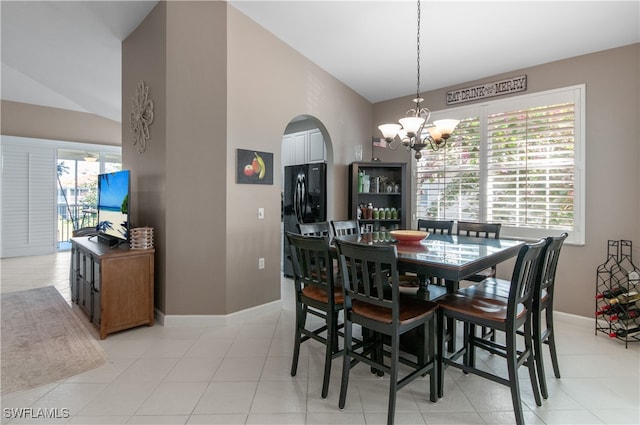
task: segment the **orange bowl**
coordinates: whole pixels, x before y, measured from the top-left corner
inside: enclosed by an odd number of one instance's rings
[[[390,235],[396,240],[400,243],[409,244],[419,244],[421,241],[429,236],[429,232],[424,231],[410,230],[394,230],[390,231]]]

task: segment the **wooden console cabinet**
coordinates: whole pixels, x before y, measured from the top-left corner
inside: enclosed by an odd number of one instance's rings
[[[107,334],[146,324],[152,327],[154,319],[154,249],[134,250],[122,247],[112,248],[85,237],[71,238],[72,250],[70,280],[73,302],[77,303],[87,314],[91,322],[98,328],[101,339],[105,339]]]

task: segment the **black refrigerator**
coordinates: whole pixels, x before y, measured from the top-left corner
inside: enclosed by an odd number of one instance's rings
[[[283,267],[283,275],[288,276],[293,276],[293,268],[290,258],[289,245],[286,238],[286,231],[299,233],[297,223],[306,223],[326,221],[326,163],[307,164],[286,166],[284,172],[283,217],[284,238]]]

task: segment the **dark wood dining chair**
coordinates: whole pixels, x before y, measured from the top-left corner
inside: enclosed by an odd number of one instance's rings
[[[325,356],[322,393],[322,398],[327,398],[332,360],[343,353],[339,348],[338,337],[339,329],[343,326],[338,323],[339,313],[344,307],[344,298],[342,290],[337,288],[328,236],[307,236],[286,232],[288,240],[293,264],[296,302],[296,317],[294,347],[291,369],[291,376],[296,376],[301,344],[310,339],[318,341],[325,345]],[[306,321],[308,313],[324,319],[324,324],[318,327],[314,327]],[[326,332],[326,336],[321,335]]]
[[[543,345],[548,345],[555,378],[561,378],[556,348],[553,315],[553,307],[556,272],[561,249],[568,234],[563,232],[559,237],[547,237],[544,252],[540,264],[539,272],[535,285],[533,303],[533,326],[532,333],[537,376],[542,397],[547,399],[548,395],[542,350]],[[473,293],[491,297],[508,297],[511,282],[500,279],[491,278],[460,291],[464,293]],[[522,334],[521,329],[517,333]]]
[[[332,220],[331,223],[333,230],[335,236],[340,236],[354,234],[360,234],[360,229],[359,224],[357,220]]]
[[[376,372],[389,374],[389,391],[387,424],[393,424],[395,415],[396,393],[407,384],[424,375],[429,373],[430,387],[430,401],[437,402],[437,370],[435,356],[435,324],[437,304],[401,294],[399,288],[399,279],[397,267],[397,251],[395,245],[366,245],[336,240],[345,297],[344,328],[344,355],[339,406],[340,410],[345,407],[350,370],[360,362],[367,364]],[[400,354],[400,337],[413,329],[417,335],[417,350],[415,358]],[[353,324],[362,326],[363,332],[363,344],[353,344]],[[412,370],[400,377],[400,363]]]
[[[418,219],[417,226],[417,230],[422,230],[430,232],[432,234],[437,234],[452,235],[452,231],[454,223],[454,220],[436,220],[422,219]]]
[[[432,234],[451,235],[454,223],[454,220],[440,220],[418,219],[417,224],[417,230],[427,231]],[[421,273],[416,273],[421,288],[427,288],[429,285],[446,286],[445,280],[437,278]],[[400,272],[406,276],[412,276],[413,273],[402,270]]]
[[[441,355],[438,362],[439,396],[443,395],[443,380],[444,366],[451,366],[504,385],[510,388],[515,419],[518,425],[524,424],[523,414],[518,375],[518,367],[527,366],[536,404],[541,407],[541,402],[534,360],[534,350],[532,338],[533,303],[536,281],[539,271],[539,264],[547,241],[543,239],[536,243],[526,244],[520,249],[512,275],[507,298],[488,296],[478,293],[460,291],[435,300],[440,307],[438,317],[438,338]],[[504,377],[476,367],[475,353],[478,348],[506,359],[508,375]],[[445,335],[444,322],[449,318],[463,322],[463,346],[449,357],[445,353]],[[500,344],[480,336],[476,336],[476,325],[505,333],[505,344]],[[519,329],[523,329],[524,345],[518,348],[517,337]]]
[[[463,236],[480,237],[490,239],[499,239],[501,227],[501,223],[482,223],[459,221],[457,224],[456,234],[459,236]],[[497,270],[496,264],[492,266],[464,279],[466,280],[475,282],[479,282],[489,277],[495,277]]]
[[[297,224],[300,235],[311,236],[322,236],[331,237],[331,230],[329,222],[325,221],[324,222],[302,223]]]

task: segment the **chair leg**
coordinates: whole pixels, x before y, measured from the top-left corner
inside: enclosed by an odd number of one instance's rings
[[[446,352],[445,343],[445,331],[444,327],[445,319],[442,309],[437,312],[437,320],[436,324],[437,330],[437,346],[438,354],[436,358],[437,363],[434,367],[434,369],[437,368],[436,376],[437,382],[437,394],[438,398],[443,398],[444,382],[444,362],[443,360]]]
[[[351,364],[352,336],[352,323],[347,319],[347,315],[345,313],[344,328],[344,336],[343,363],[340,392],[339,401],[339,408],[343,409],[346,402],[346,395],[348,387],[349,376]]]
[[[467,323],[465,322],[464,326],[465,332],[464,334],[466,350],[465,355],[465,364],[471,367],[475,368],[476,362],[476,355],[475,344],[471,341],[475,338],[476,328],[475,324]]]
[[[542,345],[543,336],[541,326],[541,315],[539,311],[535,311],[532,316],[533,326],[533,337],[532,335],[534,356],[537,374],[537,378],[541,394],[544,399],[548,399],[548,392],[546,383],[546,379],[543,360]]]
[[[425,330],[426,334],[425,337],[427,340],[426,347],[427,345],[427,362],[432,362],[432,367],[429,373],[430,387],[430,402],[437,402],[438,398],[438,369],[436,364],[438,357],[436,351],[436,341],[434,340],[435,332],[436,318],[434,315],[425,326]]]
[[[390,379],[387,425],[393,425],[395,416],[395,411],[398,377],[399,355],[399,335],[393,334],[391,340]]]
[[[524,420],[522,405],[520,395],[519,383],[517,371],[517,366],[518,356],[516,346],[516,336],[515,332],[507,332],[506,339],[506,355],[508,374],[512,399],[512,403],[516,422],[517,425],[524,425],[525,421]],[[525,350],[527,349],[525,345]]]
[[[329,312],[327,315],[327,331],[325,353],[325,362],[323,380],[323,384],[321,396],[323,398],[327,397],[330,378],[331,366],[334,350],[336,349],[337,321],[337,314]]]
[[[534,358],[533,348],[532,331],[531,324],[525,322],[524,331],[525,349],[524,351],[529,353],[525,365],[529,370],[529,374],[532,388],[535,400],[537,406],[541,406],[542,402],[538,385],[538,381],[536,375],[535,363]]]
[[[294,349],[291,368],[290,376],[296,376],[297,372],[297,367],[299,358],[300,348],[302,336],[301,330],[304,326],[306,316],[307,308],[297,301],[296,306],[296,319],[295,330],[294,345]]]
[[[554,372],[554,376],[559,379],[561,378],[558,361],[556,349],[554,328],[553,321],[553,312],[550,308],[545,310],[546,316],[546,324],[548,331],[547,343],[549,347]]]

